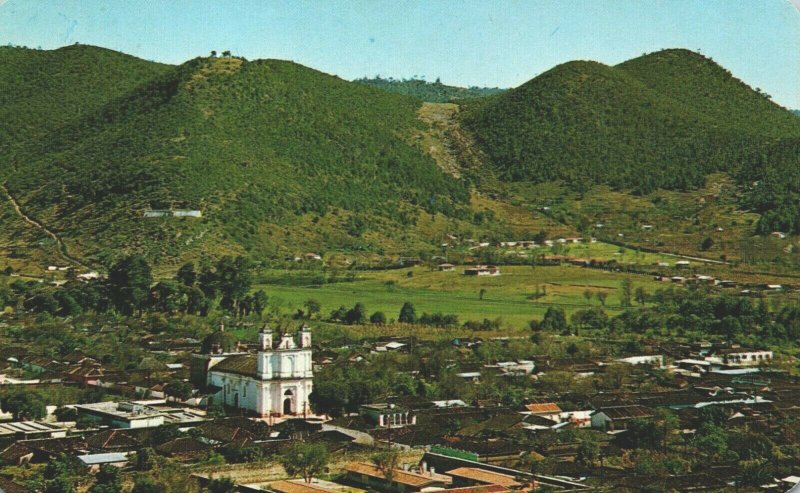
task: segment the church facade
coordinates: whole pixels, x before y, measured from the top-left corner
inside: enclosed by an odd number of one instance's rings
[[[311,340],[311,331],[304,325],[295,337],[287,333],[278,340],[274,340],[272,331],[265,327],[259,334],[259,348],[256,354],[249,353],[232,355],[223,359],[209,368],[207,374],[207,385],[220,389],[215,397],[225,405],[246,410],[253,414],[264,416],[304,415],[311,412],[309,397],[313,389],[313,374]]]

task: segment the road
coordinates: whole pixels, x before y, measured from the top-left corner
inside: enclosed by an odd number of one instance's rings
[[[66,245],[62,238],[43,224],[27,215],[22,209],[18,202],[9,191],[5,184],[1,184],[0,189],[11,203],[14,209],[21,219],[32,226],[40,230],[55,241],[58,246],[58,250],[60,254],[66,261],[82,267],[86,269],[91,269],[88,265],[79,259],[70,254]]]

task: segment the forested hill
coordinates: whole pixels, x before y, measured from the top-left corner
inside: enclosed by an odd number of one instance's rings
[[[800,137],[800,119],[771,101],[768,96],[747,86],[710,59],[686,50],[666,50],[637,58],[613,67],[594,62],[570,62],[556,67],[517,88],[497,96],[468,103],[462,120],[503,178],[514,180],[564,180],[579,187],[600,183],[645,192],[658,188],[685,189],[700,185],[707,174],[717,171],[729,171],[744,183],[768,176],[768,169],[797,168],[797,141]]]
[[[46,133],[76,120],[87,117],[113,99],[123,96],[141,84],[170,70],[170,66],[146,61],[114,51],[96,47],[75,45],[50,51],[5,46],[0,47],[0,154],[7,154],[9,147],[28,141],[42,139]]]
[[[482,87],[459,87],[442,84],[438,79],[434,82],[429,82],[418,78],[406,79],[383,78],[379,76],[374,78],[363,78],[354,80],[354,82],[375,87],[389,92],[412,96],[425,102],[448,102],[456,100],[478,98],[502,93],[506,89]]]
[[[404,230],[423,211],[453,215],[468,202],[468,186],[439,170],[434,161],[410,142],[421,126],[416,116],[420,101],[356,84],[289,62],[269,60],[249,61],[232,57],[195,59],[179,66],[161,66],[92,47],[78,46],[52,52],[5,48],[2,54],[40,81],[38,90],[20,90],[15,68],[0,63],[0,98],[14,91],[16,102],[3,104],[4,118],[0,123],[0,145],[10,150],[3,159],[12,164],[5,172],[8,188],[27,212],[56,230],[82,255],[100,260],[121,250],[141,251],[157,261],[195,249],[200,256],[204,245],[226,252],[276,253],[281,246],[288,253],[320,246],[362,248],[369,234],[389,236]],[[142,219],[143,211],[149,208],[201,209],[203,220]],[[51,107],[52,124],[36,126],[48,102],[65,98]],[[12,139],[30,136],[12,147]],[[69,61],[52,62],[62,56]]]

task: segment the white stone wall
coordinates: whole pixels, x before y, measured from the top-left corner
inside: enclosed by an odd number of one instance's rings
[[[244,409],[261,414],[261,407],[259,406],[260,382],[250,377],[231,373],[217,372],[212,370],[209,374],[209,384],[222,388],[221,394],[225,405]]]

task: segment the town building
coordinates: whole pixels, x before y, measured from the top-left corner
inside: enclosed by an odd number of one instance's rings
[[[218,390],[214,397],[224,405],[242,409],[259,416],[280,416],[304,414],[310,413],[309,397],[313,388],[313,374],[311,340],[311,332],[307,326],[301,327],[296,339],[286,332],[278,341],[274,341],[272,331],[265,326],[259,333],[259,348],[256,354],[248,353],[235,355],[225,358],[209,368],[207,376],[207,385]]]
[[[464,270],[464,275],[473,276],[496,276],[500,275],[500,271],[498,267],[494,266],[474,266],[476,267],[471,267]]]

